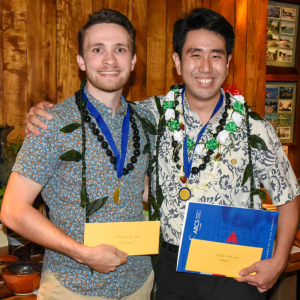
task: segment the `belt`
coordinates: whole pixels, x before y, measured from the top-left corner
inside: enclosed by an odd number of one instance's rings
[[[162,243],[162,247],[166,249],[166,250],[176,254],[178,254],[179,246],[171,244],[167,242],[163,241]]]

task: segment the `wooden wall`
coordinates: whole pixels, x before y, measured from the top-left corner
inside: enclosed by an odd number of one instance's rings
[[[172,35],[173,25],[176,20],[188,13],[195,7],[205,7],[216,11],[225,16],[234,27],[236,35],[236,44],[230,68],[230,72],[226,83],[235,83],[242,91],[251,106],[255,106],[255,111],[264,114],[264,94],[266,66],[266,49],[267,1],[254,0],[73,0],[0,0],[0,125],[5,123],[16,126],[16,130],[10,135],[12,139],[19,134],[23,135],[23,121],[28,108],[44,99],[54,103],[62,101],[70,96],[79,88],[80,80],[80,75],[76,61],[77,47],[77,32],[85,24],[88,14],[103,8],[117,9],[129,17],[137,31],[137,50],[138,62],[130,82],[125,91],[126,97],[135,101],[144,99],[148,96],[164,94],[173,83],[182,81],[175,73],[171,56],[172,52]]]

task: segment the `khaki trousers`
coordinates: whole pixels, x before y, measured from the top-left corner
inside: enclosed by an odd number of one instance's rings
[[[55,278],[50,270],[45,270],[42,274],[40,286],[39,291],[37,296],[37,300],[67,300],[65,299],[74,300],[107,300],[109,299],[101,297],[93,296],[86,296],[75,293],[62,286]],[[147,280],[144,284],[139,290],[132,294],[119,299],[126,300],[150,300],[150,296],[153,285],[154,279],[154,272],[152,271],[149,276]]]

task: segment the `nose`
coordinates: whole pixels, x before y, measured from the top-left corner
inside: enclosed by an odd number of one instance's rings
[[[204,56],[202,57],[201,58],[201,59],[199,63],[199,69],[198,67],[199,72],[204,73],[208,73],[212,72],[212,62],[210,57],[208,56]]]
[[[104,56],[103,60],[103,64],[110,66],[112,66],[116,65],[117,62],[115,56],[113,52],[109,51],[107,51]]]

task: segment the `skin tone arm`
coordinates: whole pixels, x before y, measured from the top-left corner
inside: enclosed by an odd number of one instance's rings
[[[26,238],[47,248],[64,254],[72,258],[78,262],[86,265],[99,272],[106,273],[113,271],[120,265],[126,263],[128,254],[124,253],[113,246],[107,245],[99,245],[95,247],[88,247],[79,243],[60,230],[43,215],[32,206],[35,199],[38,194],[42,189],[41,185],[15,172],[12,172],[5,193],[3,203],[1,209],[1,221],[10,228]]]
[[[272,258],[257,262],[249,267],[242,270],[239,272],[242,277],[235,279],[240,282],[247,282],[252,285],[257,287],[259,292],[265,292],[271,288],[275,283],[280,275],[284,270],[288,261],[291,247],[298,227],[299,221],[300,196],[298,196],[292,201],[278,207],[279,217],[276,238],[276,245],[275,252]],[[256,272],[256,275],[249,275],[253,272]]]

